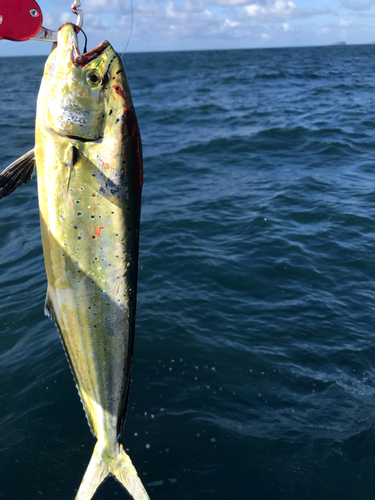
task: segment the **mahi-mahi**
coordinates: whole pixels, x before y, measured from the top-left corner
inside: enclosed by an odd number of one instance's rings
[[[93,455],[75,500],[90,500],[103,480],[112,474],[136,500],[149,498],[128,456],[119,441],[124,425],[130,386],[133,353],[137,283],[139,229],[142,181],[142,156],[140,134],[123,63],[107,40],[88,53],[79,54],[76,27],[70,23],[60,27],[57,42],[46,63],[37,104],[36,135],[35,148],[0,174],[0,197],[7,195],[22,183],[30,180],[36,161],[42,240],[48,283],[45,312],[56,322],[91,429],[97,440]]]

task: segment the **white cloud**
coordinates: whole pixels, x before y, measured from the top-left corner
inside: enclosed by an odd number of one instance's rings
[[[165,5],[157,3],[153,0],[139,0],[139,3],[134,12],[135,19],[142,19],[142,23],[135,22],[132,40],[137,40],[141,39],[145,40],[150,38],[163,40],[164,43],[169,43],[172,51],[174,47],[174,41],[189,38],[193,38],[200,39],[215,36],[235,29],[239,23],[237,20],[227,16],[222,16],[218,15],[206,7],[203,0],[185,0],[183,4],[176,4],[171,0]],[[115,31],[118,27],[116,23],[113,27]]]
[[[298,9],[296,4],[290,0],[276,0],[272,3],[267,5],[261,5],[258,3],[254,3],[246,6],[245,9],[246,13],[251,17],[259,18],[263,17],[275,17],[280,18],[291,17]]]
[[[181,18],[179,19],[184,18],[186,17],[186,13],[181,10],[177,9],[172,1],[169,1],[166,8],[166,17],[174,19]]]
[[[303,0],[151,0],[134,0],[133,30],[128,50],[175,50],[179,48],[232,47],[241,40],[244,46],[257,46],[263,40],[269,40],[261,34],[269,35],[276,45],[282,44],[289,45],[293,44],[293,37],[300,40],[302,31],[295,22],[292,26],[289,20],[307,19],[318,14],[326,13],[329,9],[315,8],[305,8],[298,4]],[[131,0],[91,0],[82,4],[84,15],[83,28],[88,36],[88,48],[90,49],[104,39],[108,39],[119,52],[124,49],[131,29],[132,18],[130,10]],[[75,22],[76,18],[70,11],[70,3],[67,9],[65,0],[53,0],[54,8],[45,8],[44,13],[49,25],[45,24],[49,29],[57,29],[65,21]],[[272,33],[269,23],[280,23],[272,26]],[[47,0],[38,0],[47,5]]]
[[[245,5],[249,3],[249,0],[218,0],[216,1],[217,5],[223,6],[234,7],[240,5]]]
[[[82,2],[82,8],[84,12],[94,13],[97,14],[111,12],[117,12],[121,10],[120,4],[118,0],[91,0],[87,2]]]
[[[58,26],[59,26],[65,23],[71,22],[76,20],[76,19],[75,15],[73,19],[72,20],[73,14],[70,12],[64,12],[60,14]]]
[[[125,3],[121,0],[91,0],[89,1],[82,1],[80,9],[82,10],[84,14],[89,13],[101,14],[111,12],[116,12],[121,10],[121,6]],[[70,4],[73,2],[66,2],[66,0],[54,0],[53,3],[64,7],[66,11],[70,10]]]
[[[106,31],[112,26],[109,22],[102,20],[101,16],[96,15],[92,14],[87,14],[85,17],[85,25],[88,25],[87,31],[91,33],[94,32],[100,32],[101,30]]]
[[[261,36],[263,39],[269,39],[270,37],[270,35],[266,33],[262,33]]]
[[[188,12],[201,12],[205,10],[204,0],[186,0],[184,6],[185,10]]]
[[[223,27],[234,27],[239,25],[239,23],[234,21],[230,21],[229,19],[225,19],[224,24],[223,22]]]
[[[300,19],[312,16],[324,14],[331,12],[329,8],[315,8],[311,9],[300,7],[291,0],[267,0],[262,2],[258,0],[259,1],[252,2],[245,6],[243,10],[246,16],[254,19],[266,21],[281,21],[287,19]],[[233,0],[216,0],[222,5],[227,5],[227,2],[233,2]]]
[[[352,25],[351,21],[343,20],[345,19],[340,19],[339,21],[339,25],[345,27],[350,25],[351,23]]]

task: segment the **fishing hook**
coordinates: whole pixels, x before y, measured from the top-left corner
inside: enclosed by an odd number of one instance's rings
[[[82,27],[83,21],[83,13],[81,9],[79,9],[77,8],[81,6],[80,0],[74,0],[74,1],[71,7],[72,12],[78,16],[78,19],[76,25],[80,28]]]
[[[31,39],[35,40],[44,41],[48,41],[57,42],[57,32],[42,27],[38,34]],[[78,16],[77,22],[76,26],[82,31],[83,17],[83,13],[81,9],[77,9],[81,6],[80,0],[75,0],[71,7],[72,12]]]

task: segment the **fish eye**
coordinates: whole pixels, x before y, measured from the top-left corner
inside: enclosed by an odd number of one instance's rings
[[[87,83],[92,87],[96,87],[100,85],[102,80],[100,74],[97,70],[92,70],[88,72],[86,76]]]

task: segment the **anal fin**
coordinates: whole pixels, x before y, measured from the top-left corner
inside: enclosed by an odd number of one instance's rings
[[[36,162],[34,148],[6,168],[0,175],[0,199],[10,194],[18,187],[24,183],[28,183],[32,178]]]

